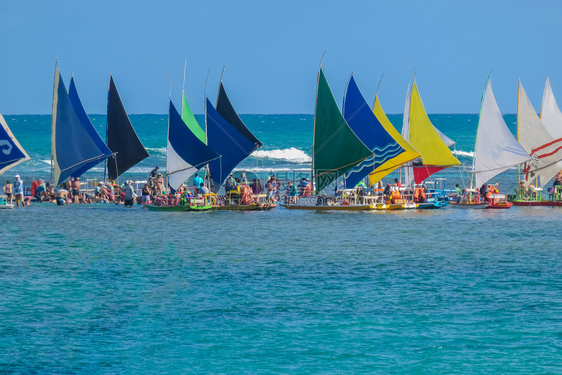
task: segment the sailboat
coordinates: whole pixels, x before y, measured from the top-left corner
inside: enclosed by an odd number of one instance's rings
[[[52,169],[54,169],[54,187],[71,177],[79,177],[90,169],[111,156],[112,152],[105,144],[91,123],[82,105],[78,95],[73,76],[71,79],[68,94],[57,65],[55,71],[52,117],[51,142],[51,149]]]
[[[315,109],[313,142],[312,175],[316,190],[316,198],[306,203],[301,201],[305,198],[300,198],[298,204],[284,204],[285,208],[292,209],[325,210],[368,210],[372,207],[367,204],[351,204],[342,198],[323,197],[319,194],[352,169],[364,161],[366,170],[372,171],[375,164],[373,159],[365,161],[374,156],[373,151],[362,142],[350,127],[340,112],[324,74],[321,66],[318,75],[316,104]],[[356,173],[360,173],[360,166]]]
[[[536,113],[520,81],[519,80],[518,93],[517,126],[517,138],[519,142],[525,150],[532,158],[531,162],[523,164],[520,171],[520,182],[519,187],[516,191],[515,197],[510,197],[513,205],[536,206],[562,206],[562,202],[543,200],[542,198],[543,186],[557,174],[560,169],[558,162],[562,160],[562,138],[555,139],[547,129]],[[552,103],[547,107],[552,108]]]
[[[207,145],[221,157],[212,161],[207,165],[214,185],[210,187],[213,192],[217,193],[222,185],[236,166],[262,145],[262,144],[244,124],[234,109],[225,91],[221,78],[217,100],[216,109],[206,96],[205,101]],[[254,202],[250,204],[238,204],[226,196],[222,203],[214,207],[219,210],[268,210],[277,206],[274,204],[262,203],[259,197],[253,197]]]
[[[3,116],[0,113],[0,126],[1,124],[0,133],[0,174],[22,163],[31,159],[15,137],[8,126]]]
[[[110,76],[108,92],[107,121],[107,146],[113,151],[113,155],[108,159],[107,164],[108,178],[114,181],[122,174],[146,158],[150,156],[142,144],[135,131],[126,112],[116,87],[112,76]]]
[[[352,75],[347,86],[343,108],[343,115],[349,126],[364,144],[371,149],[374,155],[358,164],[344,174],[345,187],[353,187],[360,181],[369,174],[378,175],[378,179],[370,178],[372,186],[386,175],[403,164],[421,156],[394,128],[382,110],[377,96],[375,103],[375,109],[371,112]],[[391,204],[386,203],[383,195],[364,197],[374,203],[374,209],[399,209],[409,207],[416,208],[417,205],[402,201]],[[376,110],[384,121],[382,121],[375,115]]]
[[[171,100],[169,102],[169,117],[167,147],[166,158],[166,175],[168,179],[168,184],[173,190],[178,190],[183,183],[203,166],[208,163],[220,157],[197,136],[180,116]],[[183,204],[173,197],[170,201],[169,197],[164,203],[162,197],[156,203],[143,206],[151,210],[172,211],[200,211],[212,209],[213,205],[204,203],[202,204]]]
[[[406,100],[402,132],[402,136],[421,154],[421,158],[413,162],[411,167],[406,168],[406,185],[409,186],[413,183],[420,184],[430,176],[443,169],[461,164],[448,148],[455,143],[447,137],[436,128],[431,122],[426,112],[421,99],[416,82],[414,79],[411,94],[409,92]]]
[[[467,192],[454,207],[469,208],[509,208],[512,204],[505,201],[505,195],[495,194],[490,196],[490,202],[486,202],[485,197],[479,196],[476,188],[487,183],[493,177],[511,168],[527,162],[531,160],[530,156],[515,138],[507,126],[495,99],[491,84],[491,80],[489,77],[484,93],[481,105],[474,156],[471,185]]]

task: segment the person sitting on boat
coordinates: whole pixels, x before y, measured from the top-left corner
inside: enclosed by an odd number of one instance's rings
[[[250,187],[252,191],[252,194],[256,195],[260,193],[258,189],[258,185],[257,180],[255,177],[252,182],[252,184],[250,184]]]
[[[200,177],[198,173],[195,173],[193,180],[193,184],[196,189],[195,192],[196,195],[200,194],[200,189],[201,187],[204,183],[203,179]]]
[[[460,196],[462,194],[462,190],[459,185],[460,184],[456,184],[455,189],[454,189],[456,192],[457,196]]]
[[[395,204],[399,200],[401,200],[401,195],[398,188],[394,188],[396,189],[393,189],[390,195],[390,197],[391,203]]]
[[[394,180],[394,184],[399,188],[403,187],[402,186],[402,185],[398,179],[396,177]]]
[[[426,196],[425,191],[423,187],[419,187],[415,189],[414,196],[414,202],[417,203],[424,203],[426,200]]]

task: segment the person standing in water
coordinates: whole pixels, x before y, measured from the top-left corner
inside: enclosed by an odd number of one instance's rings
[[[124,200],[124,206],[127,207],[133,207],[134,203],[134,200],[136,196],[134,189],[132,185],[132,181],[126,181],[123,189],[124,195],[125,193]]]
[[[16,207],[17,205],[19,208],[19,203],[21,202],[23,208],[25,206],[24,197],[23,182],[18,174],[15,177],[16,180],[13,186],[13,192],[16,203]]]
[[[5,193],[6,197],[6,202],[11,204],[12,203],[13,185],[10,180],[7,180],[7,182],[5,186],[3,188],[3,192]]]

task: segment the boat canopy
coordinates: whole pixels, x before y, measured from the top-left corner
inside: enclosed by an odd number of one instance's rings
[[[478,187],[487,182],[492,178],[508,169],[526,162],[531,159],[529,155],[521,145],[517,141],[507,126],[495,99],[491,84],[491,79],[488,79],[482,101],[476,141],[474,163],[474,182],[473,186]]]
[[[108,175],[110,179],[115,180],[123,173],[144,159],[150,156],[142,144],[133,127],[127,114],[115,85],[113,78],[110,76],[108,95],[107,120],[107,144],[114,154],[107,162]]]
[[[104,143],[87,116],[78,96],[73,77],[71,79],[68,94],[57,65],[55,73],[52,124],[51,147],[51,153],[54,169],[54,181],[55,187],[70,177],[78,177],[111,155],[111,151]]]
[[[166,171],[169,185],[175,190],[179,189],[183,182],[193,175],[200,168],[211,161],[220,158],[217,154],[194,134],[191,129],[182,119],[176,109],[171,100],[169,101],[169,125],[168,130]]]
[[[315,189],[318,193],[355,166],[373,156],[373,152],[361,141],[346,122],[339,109],[326,79],[322,68],[319,69],[314,125],[313,152],[313,173],[316,183]]]
[[[373,172],[383,164],[390,160],[395,158],[406,151],[389,133],[371,110],[360,91],[353,76],[351,76],[347,86],[344,98],[343,111],[343,116],[349,126],[355,134],[374,154],[349,170],[344,176],[346,188],[353,188],[366,176]]]
[[[15,137],[8,126],[3,116],[0,113],[0,174],[17,165],[31,159]]]
[[[557,164],[562,158],[562,139],[555,139],[548,131],[536,113],[520,81],[519,80],[518,97],[517,120],[517,138],[520,143],[528,154],[532,157],[532,161],[522,166],[522,180],[527,186],[537,179],[542,187],[559,172],[560,168]]]

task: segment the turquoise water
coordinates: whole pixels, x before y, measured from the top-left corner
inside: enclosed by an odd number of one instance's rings
[[[476,373],[558,373],[562,362],[562,279],[559,231],[562,221],[562,210],[543,208],[516,208],[504,211],[444,209],[439,211],[370,213],[323,213],[290,211],[279,208],[269,212],[162,213],[104,205],[56,207],[37,204],[27,209],[2,211],[0,264],[0,337],[0,371],[62,373],[89,372],[214,373],[218,372],[271,373],[287,372]]]
[[[560,243],[562,209],[513,207],[509,210],[463,210],[451,208],[427,211],[350,213],[291,211],[280,208],[267,212],[160,213],[100,204],[57,207],[39,203],[24,209],[0,210],[0,372],[31,373],[107,372],[112,373],[366,373],[560,373],[562,360],[562,277]],[[286,156],[309,156],[313,119],[310,115],[242,116],[271,153],[246,161],[247,168],[307,168],[307,161],[292,161]],[[49,116],[6,116],[7,122],[32,157],[49,159]],[[477,115],[432,115],[435,125],[457,142],[457,151],[472,152]],[[166,115],[132,116],[141,140],[153,152],[165,147]],[[9,170],[8,175],[48,174],[48,163],[33,161]],[[156,165],[163,166],[164,155],[155,155],[130,176],[143,176]],[[510,170],[498,178],[506,187],[516,175]],[[452,184],[461,181],[458,172],[445,172]],[[105,117],[92,116],[101,134]],[[390,116],[397,125],[401,116]]]

